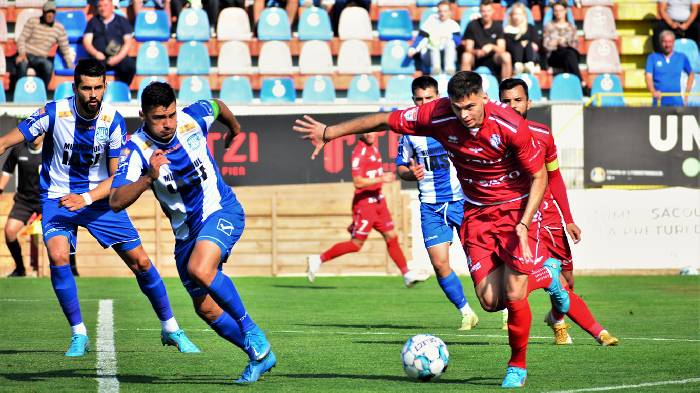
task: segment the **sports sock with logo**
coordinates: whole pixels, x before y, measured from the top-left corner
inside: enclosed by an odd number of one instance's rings
[[[548,269],[543,266],[532,272],[528,277],[528,289],[527,287],[528,294],[535,290],[540,289],[547,288],[552,282],[552,278],[550,273]]]
[[[214,278],[207,288],[208,292],[220,307],[234,319],[239,326],[240,330],[244,334],[256,327],[256,325],[248,314],[238,293],[231,279],[219,270]]]

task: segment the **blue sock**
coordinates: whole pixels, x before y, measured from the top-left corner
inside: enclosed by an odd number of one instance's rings
[[[223,312],[220,317],[210,324],[210,327],[220,336],[243,350],[244,347],[244,339],[239,326],[230,315],[225,312]]]
[[[218,271],[215,277],[207,289],[209,293],[219,306],[235,320],[244,334],[257,326],[249,316],[235,287],[230,278],[220,271]]]
[[[76,283],[71,271],[71,266],[68,264],[61,266],[50,266],[51,276],[51,280],[54,291],[64,313],[70,325],[73,326],[83,323],[77,291]]]
[[[139,286],[142,291],[148,298],[160,321],[166,321],[173,317],[173,311],[172,311],[166,289],[158,272],[155,266],[152,263],[149,270],[144,272],[136,273],[136,278]]]
[[[438,278],[438,282],[440,286],[449,300],[455,305],[457,309],[461,309],[463,307],[468,304],[467,300],[464,294],[462,285],[460,280],[458,276],[452,270],[451,274],[444,278]]]

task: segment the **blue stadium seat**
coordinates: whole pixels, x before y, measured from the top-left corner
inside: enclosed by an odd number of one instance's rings
[[[547,7],[547,8],[544,15],[542,20],[543,22],[543,26],[547,25],[551,21],[553,16],[551,7]],[[573,14],[573,13],[570,7],[567,7],[567,21],[570,23],[575,26],[575,20]]]
[[[43,104],[47,101],[47,95],[46,88],[43,82],[39,77],[29,76],[20,78],[16,83],[14,94],[14,103],[30,103],[34,104],[38,103]]]
[[[381,59],[381,69],[383,74],[413,74],[415,71],[415,67],[413,59],[408,57],[408,53],[409,45],[404,41],[394,40],[389,42],[384,48]]]
[[[700,107],[700,78],[700,73],[696,73],[695,76],[693,85],[691,91],[691,93],[699,94],[699,95],[695,96],[690,96],[688,100],[688,106],[695,107]]]
[[[74,72],[73,69],[69,68],[60,50],[57,50],[53,60],[54,70],[54,74],[61,76],[73,76]],[[75,63],[77,63],[77,60],[90,57],[82,45],[78,44],[71,44],[70,46],[72,51],[76,54]]]
[[[140,103],[141,95],[144,89],[151,83],[156,81],[163,82],[168,82],[162,77],[157,76],[153,76],[151,77],[147,77],[141,80],[137,94],[137,99],[140,105]]]
[[[3,88],[2,83],[0,83],[0,103],[5,103],[6,101],[6,96],[4,86]]]
[[[493,75],[493,73],[490,68],[489,68],[485,66],[479,66],[473,71],[475,72],[482,75]]]
[[[54,100],[57,100],[69,97],[74,95],[73,88],[73,82],[66,81],[59,84],[54,91]]]
[[[373,75],[368,75],[365,74],[361,75],[357,75],[351,80],[347,95],[348,102],[354,102],[375,103],[379,101],[381,97],[378,81]]]
[[[419,29],[429,17],[435,14],[437,14],[437,7],[429,7],[431,8],[426,8],[421,14],[420,21],[418,27]]]
[[[543,97],[542,92],[538,78],[534,75],[530,74],[520,74],[516,76],[516,77],[521,79],[527,83],[528,89],[528,94],[531,101],[541,101]]]
[[[296,94],[293,78],[282,77],[284,78],[263,78],[260,93],[260,97],[261,103],[267,104],[274,103],[294,103],[296,99]]]
[[[583,98],[583,94],[581,86],[581,82],[577,76],[569,73],[562,73],[554,77],[550,90],[550,101],[581,101]]]
[[[303,41],[312,40],[330,41],[333,36],[330,19],[327,12],[323,8],[317,7],[311,7],[304,10],[299,20],[298,33],[298,38]]]
[[[315,76],[307,78],[302,93],[302,101],[305,103],[333,103],[336,97],[335,88],[332,79],[328,76]]]
[[[276,7],[270,7],[263,10],[260,16],[257,29],[257,33],[258,39],[264,41],[274,40],[287,41],[292,39],[291,30],[287,14],[284,9]]]
[[[417,0],[416,2],[416,6],[421,7],[436,7],[440,1],[441,0]]]
[[[412,102],[412,93],[411,86],[413,79],[411,76],[399,75],[390,78],[387,83],[385,94],[385,102]]]
[[[82,10],[77,11],[61,11],[57,12],[55,17],[57,22],[61,23],[64,27],[70,43],[76,43],[82,39],[87,23],[86,17]]]
[[[487,94],[490,99],[498,101],[499,97],[498,90],[498,85],[499,87],[498,81],[494,75],[488,74],[481,74],[482,80],[482,88]]]
[[[457,6],[460,7],[479,7],[481,0],[457,0]]]
[[[468,8],[464,11],[463,11],[461,16],[460,25],[461,35],[463,36],[470,21],[480,18],[480,13],[479,8],[477,3],[477,6]]]
[[[530,8],[525,7],[527,18],[528,24],[533,25],[535,24],[534,18]],[[511,8],[507,8],[503,18],[504,23],[505,25],[505,22],[509,21],[509,15],[511,11]]]
[[[676,40],[674,44],[674,50],[685,54],[688,58],[694,73],[700,72],[700,55],[697,43],[690,39],[682,38]]]
[[[177,33],[177,41],[208,41],[210,38],[210,25],[207,15],[203,9],[184,8],[181,12],[178,18],[176,34]]]
[[[438,92],[440,97],[448,97],[447,88],[449,80],[451,76],[447,74],[439,74],[441,75],[433,76],[436,80],[438,83]]]
[[[129,87],[126,83],[119,81],[108,82],[104,97],[104,101],[108,103],[127,103],[131,101],[131,96]]]
[[[186,78],[181,82],[178,100],[183,104],[188,104],[200,100],[207,100],[212,98],[212,93],[208,77],[191,76]]]
[[[148,10],[150,11],[141,12],[137,15],[135,24],[134,33],[135,39],[140,42],[153,41],[168,41],[170,37],[170,29],[168,17],[164,10]]]
[[[192,41],[187,43],[183,43],[180,48],[177,58],[177,73],[180,75],[208,75],[210,71],[210,60],[207,48],[202,42]]]
[[[408,9],[394,9],[392,10],[385,10],[380,13],[377,30],[378,30],[380,40],[386,41],[393,40],[410,40],[412,37],[413,24]]]
[[[169,67],[169,58],[165,47],[162,42],[151,41],[146,43],[141,44],[136,61],[136,75],[167,75]]]
[[[57,8],[82,8],[87,6],[88,5],[87,0],[56,0],[55,4]]]
[[[247,77],[237,76],[229,77],[223,80],[220,93],[220,99],[227,103],[243,105],[250,104],[253,99],[253,93],[250,82]]]
[[[599,101],[595,94],[602,93],[623,93],[623,89],[622,84],[618,76],[614,74],[599,74],[594,81],[591,90],[591,96],[593,99],[593,105],[598,106],[625,106],[624,100],[622,96],[601,96]]]

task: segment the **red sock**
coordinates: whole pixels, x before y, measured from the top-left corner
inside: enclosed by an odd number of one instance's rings
[[[360,249],[354,242],[350,241],[338,243],[333,246],[322,254],[321,254],[320,258],[322,262],[326,262],[330,260],[348,253],[355,252],[359,251]]]
[[[529,305],[528,298],[515,301],[507,301],[506,306],[508,310],[508,330],[509,344],[511,348],[512,354],[508,365],[521,368],[526,368],[526,353],[532,319],[532,314]]]
[[[400,270],[402,274],[407,274],[408,270],[405,257],[399,245],[398,238],[399,237],[395,237],[386,241],[388,251],[391,258]]]
[[[570,308],[567,314],[573,321],[595,338],[597,337],[603,329],[601,325],[596,321],[584,300],[582,299],[570,290],[569,289],[570,304]]]
[[[552,281],[551,275],[545,267],[541,267],[530,274],[528,278],[528,294],[535,290],[549,287]]]

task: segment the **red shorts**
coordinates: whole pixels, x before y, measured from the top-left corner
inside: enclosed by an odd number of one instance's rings
[[[565,229],[562,224],[561,216],[559,210],[551,200],[543,200],[541,207],[543,232],[542,233],[542,240],[546,245],[552,257],[558,260],[562,263],[562,270],[569,271],[573,270],[572,254],[569,243],[567,238]]]
[[[375,229],[381,232],[386,232],[394,229],[394,225],[384,197],[378,198],[367,198],[354,203],[352,208],[353,212],[353,222],[349,229],[353,238],[363,240],[367,238],[371,230]]]
[[[460,233],[463,247],[467,256],[471,276],[475,286],[503,263],[521,273],[528,274],[540,267],[549,256],[548,251],[540,240],[543,230],[541,226],[541,216],[535,213],[535,218],[529,227],[529,246],[535,263],[524,263],[518,239],[515,231],[515,227],[522,217],[528,199],[523,199],[492,206],[477,206],[465,202],[465,211]]]

